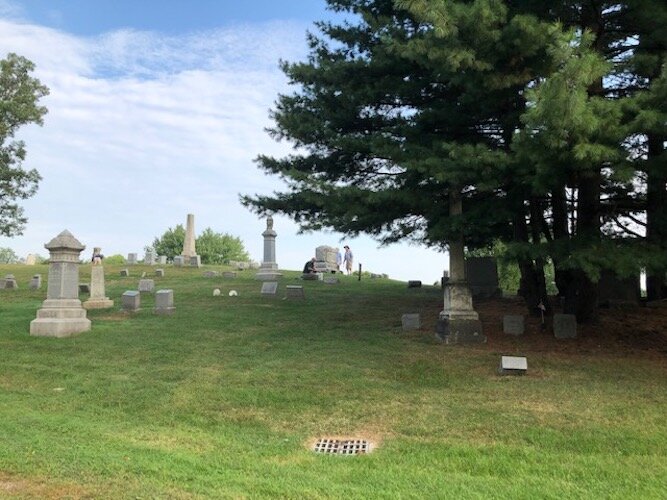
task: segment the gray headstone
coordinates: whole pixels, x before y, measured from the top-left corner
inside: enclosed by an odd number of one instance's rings
[[[332,276],[327,276],[323,278],[323,282],[326,284],[337,284],[341,281],[337,278]]]
[[[158,277],[164,277],[164,269],[156,269],[155,272],[155,276]]]
[[[169,315],[173,313],[175,309],[174,305],[173,296],[173,290],[169,289],[161,289],[156,292],[155,297],[155,305],[154,312],[157,314]]]
[[[523,315],[503,315],[503,333],[513,335],[523,335],[525,330],[525,321]]]
[[[235,278],[237,277],[237,273],[235,272],[223,272],[222,275],[223,278]]]
[[[130,312],[138,311],[140,308],[140,291],[127,291],[122,294],[122,310]]]
[[[316,281],[319,279],[318,276],[319,273],[305,273],[301,275],[302,280],[314,281]]]
[[[177,267],[180,267],[184,265],[184,257],[182,256],[174,256],[173,261],[173,265]]]
[[[165,256],[157,256],[156,263],[157,264],[162,265],[166,265],[167,263],[167,257]]]
[[[199,268],[201,265],[201,256],[197,255],[193,256],[192,255],[189,259],[189,264],[191,267],[195,267]]]
[[[129,275],[129,270],[127,269],[124,269],[120,270],[120,276],[123,277],[128,277]]]
[[[262,296],[275,296],[277,292],[278,288],[278,283],[276,282],[264,282],[262,283],[261,292]]]
[[[79,293],[85,293],[89,294],[90,292],[90,285],[86,283],[80,283],[79,286]]]
[[[562,339],[577,338],[577,329],[576,316],[571,314],[554,314],[553,319],[553,324],[554,336],[557,338]]]
[[[419,280],[410,280],[407,285],[409,289],[410,288],[419,288],[422,286],[422,282]]]
[[[16,280],[17,279],[14,279],[13,275],[7,275],[13,277],[9,278],[11,277],[6,277],[4,281],[4,288],[7,289],[18,289],[18,284]]]
[[[285,290],[286,288],[286,298],[291,299],[305,299],[305,295],[304,291],[303,286],[297,285],[286,285]]]
[[[509,356],[501,356],[501,360],[499,368],[499,373],[503,375],[522,375],[526,374],[528,366],[527,365],[527,357]]]
[[[401,319],[402,323],[402,327],[403,331],[417,330],[421,327],[421,323],[420,314],[416,313],[407,313],[402,315]]]
[[[139,282],[138,288],[139,292],[147,292],[152,293],[154,290],[155,284],[153,279],[141,279]]]
[[[470,257],[465,260],[465,270],[467,283],[473,297],[499,297],[501,293],[499,286],[496,259],[493,257]]]
[[[218,276],[218,272],[214,271],[205,271],[202,275],[206,278],[213,278]]]
[[[37,274],[32,277],[29,286],[30,289],[40,289],[41,287],[42,282],[41,275]]]
[[[127,264],[132,265],[137,264],[138,260],[137,253],[129,253],[128,256],[127,260]]]

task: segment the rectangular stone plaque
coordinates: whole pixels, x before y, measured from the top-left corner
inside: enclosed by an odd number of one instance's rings
[[[122,309],[125,311],[138,311],[140,307],[140,292],[136,291],[127,291],[122,294]]]
[[[275,296],[277,292],[278,288],[278,283],[276,282],[268,282],[268,281],[262,283],[261,294],[264,296]]]
[[[524,375],[527,371],[527,357],[509,356],[501,356],[501,360],[499,369],[499,373],[505,375]]]
[[[503,333],[513,335],[523,335],[525,330],[525,323],[523,315],[503,315]]]
[[[222,273],[223,278],[235,278],[237,277],[237,273],[235,272],[231,272],[227,271]]]
[[[577,329],[576,316],[571,314],[554,314],[553,319],[553,326],[554,336],[559,339],[577,338]]]
[[[418,330],[421,326],[420,314],[416,313],[407,313],[402,315],[401,319],[402,323],[402,327],[403,331]]]
[[[286,288],[286,297],[289,299],[305,299],[305,296],[303,286],[295,285],[286,285],[285,290]]]
[[[341,281],[338,278],[334,277],[326,276],[328,277],[324,277],[323,282],[326,284],[337,284]]]
[[[169,315],[173,313],[175,309],[174,305],[173,294],[173,290],[169,289],[161,289],[156,292],[155,297],[155,304],[154,313],[159,314],[165,315]]]
[[[218,272],[214,271],[205,271],[202,275],[206,278],[213,278],[218,276]]]
[[[138,286],[139,292],[147,292],[152,293],[154,290],[155,284],[153,279],[141,279]]]

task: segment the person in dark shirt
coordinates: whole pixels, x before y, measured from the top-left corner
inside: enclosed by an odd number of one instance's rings
[[[305,263],[303,270],[303,274],[309,274],[314,273],[316,272],[314,266],[316,260],[313,256],[313,258]]]

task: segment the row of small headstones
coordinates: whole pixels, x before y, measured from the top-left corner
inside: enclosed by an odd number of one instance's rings
[[[13,274],[7,274],[3,280],[0,280],[0,289],[19,289],[18,284]],[[29,286],[30,289],[39,289],[41,286],[41,275],[36,273],[31,279]]]
[[[152,285],[153,280],[140,280],[140,291],[132,290],[124,292],[121,297],[121,307],[124,312],[136,312],[140,310],[141,300],[141,292],[153,292],[153,287],[146,291],[147,283],[143,283],[143,291],[141,282],[151,282]],[[155,306],[153,310],[156,314],[172,314],[175,309],[174,305],[173,290],[169,289],[160,289],[155,294]]]
[[[561,339],[577,337],[576,320],[575,315],[569,314],[554,314],[553,319],[553,331],[555,337]],[[503,333],[511,335],[523,335],[525,332],[525,323],[523,315],[505,315],[503,318]],[[401,318],[403,331],[416,330],[421,328],[421,323],[420,314],[416,313],[405,313]]]

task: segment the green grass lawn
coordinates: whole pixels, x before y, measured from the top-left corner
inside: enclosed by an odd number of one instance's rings
[[[152,268],[131,266],[131,278],[119,277],[120,266],[106,266],[107,295],[116,301],[115,309],[88,312],[93,329],[76,337],[62,339],[29,337],[29,326],[47,291],[27,289],[32,273],[49,274],[46,266],[0,266],[0,276],[15,273],[21,289],[0,291],[0,498],[463,498],[667,498],[667,362],[657,356],[573,355],[528,351],[530,373],[524,377],[498,377],[499,354],[490,345],[475,347],[445,346],[435,342],[430,319],[421,331],[402,333],[400,314],[414,311],[434,320],[441,307],[442,293],[436,288],[407,289],[405,283],[342,277],[340,285],[295,281],[297,273],[285,272],[277,298],[264,298],[252,271],[239,272],[236,279],[203,278],[203,270],[166,267],[166,277],[156,278],[156,289],[173,288],[176,311],[171,317],[153,315],[154,296],[142,294],[142,310],[133,316],[119,312],[121,292],[137,288],[140,273]],[[330,456],[312,453],[310,446],[321,437],[352,437],[371,440],[375,451],[364,456]],[[283,300],[285,284],[304,284],[306,302]],[[81,266],[81,282],[88,280],[90,266]],[[215,287],[223,291],[218,298],[211,294]],[[239,296],[226,295],[233,288]]]

